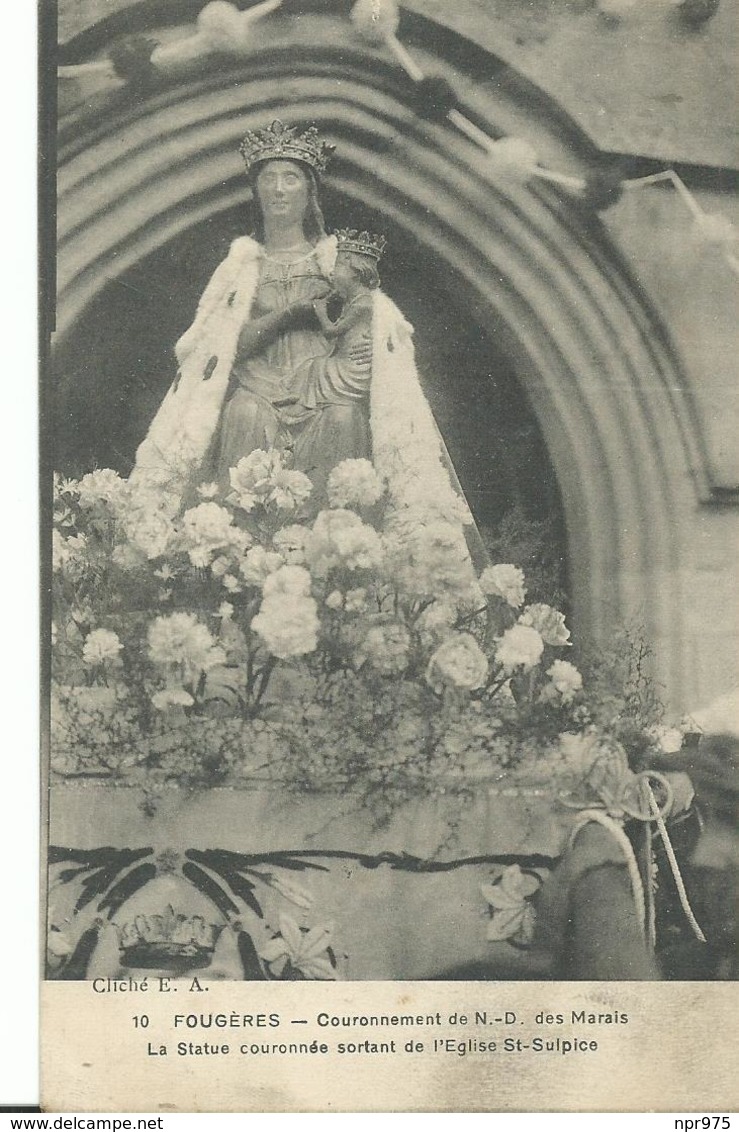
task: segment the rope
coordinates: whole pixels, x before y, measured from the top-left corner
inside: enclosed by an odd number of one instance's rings
[[[676,856],[664,821],[672,806],[673,792],[668,780],[658,772],[646,771],[636,775],[622,789],[619,804],[621,810],[630,817],[644,823],[647,870],[651,870],[653,837],[650,822],[655,822],[663,842],[682,908],[696,938],[705,943],[706,938],[692,910]],[[656,911],[650,876],[648,871],[646,892],[633,847],[618,821],[602,810],[588,809],[581,812],[574,828],[571,843],[579,830],[593,820],[611,832],[621,848],[627,862],[637,914],[644,933],[653,949],[656,945]],[[646,809],[628,803],[627,794],[636,787],[646,800]],[[659,783],[666,795],[661,807],[653,791],[650,779]]]
[[[694,934],[699,941],[706,942],[706,938],[692,910],[674,851],[663,817],[648,781],[646,785],[647,795],[654,820],[660,833],[675,882],[681,905]]]
[[[647,933],[650,945],[653,951],[656,947],[656,908],[653,878],[654,859],[653,854],[653,837],[651,823],[644,823],[646,882],[645,886],[647,905]]]
[[[622,789],[619,805],[624,814],[644,823],[647,870],[651,869],[653,836],[650,823],[655,822],[663,842],[682,908],[696,938],[705,943],[706,938],[692,910],[676,856],[664,821],[672,806],[673,792],[668,780],[658,772],[648,771],[634,776]],[[654,896],[651,885],[651,876],[647,875],[646,893],[633,847],[618,821],[602,810],[586,809],[581,812],[574,828],[571,843],[578,831],[591,821],[595,821],[611,832],[621,848],[627,862],[637,912],[642,929],[652,948],[656,947],[656,916]],[[628,803],[626,794],[638,787],[646,802],[646,809]],[[665,800],[660,807],[649,779],[659,783],[665,794]]]

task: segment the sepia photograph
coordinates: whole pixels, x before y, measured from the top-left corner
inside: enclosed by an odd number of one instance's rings
[[[737,980],[739,676],[737,673],[737,12],[729,0],[41,0],[41,467],[44,984],[49,1032],[59,1042],[64,984],[74,983],[102,1027],[110,1002],[124,998],[129,1025],[149,1027],[151,989],[183,988],[171,1034],[149,1041],[146,1056],[220,1039],[198,1000],[225,981],[232,1004],[260,1002],[271,1043],[285,1038],[286,992],[266,983],[311,984],[312,1017],[335,1043],[441,1027],[451,1014],[418,987],[413,1008],[350,1009],[329,984],[536,984],[511,1010],[473,1012],[463,1038],[499,1058],[518,1050],[576,1054],[613,1027],[628,1030],[630,1011],[607,988],[585,1004],[578,984],[689,984],[694,1003],[702,985]],[[572,996],[546,1017],[547,994]]]

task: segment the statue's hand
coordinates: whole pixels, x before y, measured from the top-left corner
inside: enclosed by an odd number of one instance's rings
[[[371,336],[366,332],[360,340],[349,347],[349,355],[353,363],[363,368],[369,369],[371,367],[373,355]]]

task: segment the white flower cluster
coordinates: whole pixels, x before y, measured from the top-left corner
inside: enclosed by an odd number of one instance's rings
[[[538,631],[531,627],[520,624],[516,624],[504,633],[497,644],[495,658],[506,673],[512,673],[516,670],[528,671],[534,668],[541,658],[544,647],[544,642]]]
[[[382,546],[380,537],[375,529],[367,524],[353,511],[343,508],[320,511],[305,544],[305,559],[312,572],[320,578],[336,568],[373,570],[379,567],[382,556]]]
[[[326,607],[334,611],[343,610],[349,614],[355,614],[364,613],[367,609],[367,587],[357,587],[347,590],[345,594],[338,590],[334,590],[329,593],[325,600]]]
[[[408,665],[411,637],[408,629],[401,621],[392,621],[373,626],[367,632],[361,646],[354,659],[358,666],[367,663],[378,672],[388,676],[399,675],[405,672]]]
[[[550,651],[571,645],[563,614],[544,603],[527,604],[523,571],[511,563],[490,566],[477,578],[463,529],[470,516],[447,474],[423,476],[412,473],[388,491],[369,460],[344,460],[332,470],[327,483],[328,505],[310,523],[300,513],[311,491],[310,479],[289,467],[280,451],[259,449],[244,458],[230,471],[230,490],[224,499],[221,484],[201,484],[186,510],[170,486],[139,475],[128,484],[108,468],[93,472],[78,482],[56,482],[54,567],[62,572],[55,590],[55,616],[65,648],[76,650],[72,679],[108,685],[114,702],[120,686],[132,705],[138,689],[126,688],[124,659],[140,646],[140,614],[128,618],[129,609],[176,609],[150,619],[146,632],[146,720],[150,720],[150,705],[179,726],[183,713],[251,716],[263,703],[280,704],[280,696],[263,697],[277,662],[291,662],[281,687],[299,688],[301,700],[319,672],[339,673],[373,704],[379,687],[382,705],[401,702],[409,746],[423,742],[426,706],[438,695],[440,715],[458,718],[458,751],[488,741],[491,704],[497,728],[520,709],[528,727],[525,703],[536,706],[535,723],[549,704],[559,719],[576,721],[583,681],[579,670],[565,660],[550,660]],[[331,729],[333,706],[312,704]],[[112,588],[118,587],[112,622],[104,616]],[[316,652],[327,664],[293,663]],[[451,731],[439,749],[453,756]],[[111,744],[120,741],[111,723]]]
[[[465,691],[471,691],[482,687],[488,676],[489,667],[487,658],[473,636],[468,633],[457,632],[442,642],[432,655],[429,661],[426,673],[426,680],[435,691],[440,693],[446,688],[453,688]]]
[[[283,660],[313,652],[317,648],[320,625],[316,601],[311,595],[311,576],[305,568],[300,566],[284,565],[264,578],[263,599],[258,613],[251,622],[252,629],[260,635],[271,655]]]
[[[279,510],[293,511],[306,501],[312,491],[312,484],[309,478],[301,472],[286,468],[283,454],[277,449],[264,450],[258,449],[241,459],[237,465],[230,470],[230,483],[232,490],[227,500],[242,511],[250,512],[259,504],[267,507],[271,505]]]
[[[134,568],[140,564],[140,555],[149,560],[164,558],[174,546],[176,532],[174,519],[179,509],[178,495],[169,493],[151,479],[142,479],[131,485],[125,507],[120,509],[118,515],[123,533],[127,541],[117,548],[117,560],[120,565]]]
[[[52,560],[54,573],[64,570],[75,572],[83,572],[86,562],[87,540],[84,534],[70,536],[65,538],[58,529],[54,529],[52,540]]]
[[[165,509],[142,506],[130,509],[123,518],[123,526],[130,546],[125,545],[118,549],[124,552],[130,548],[151,560],[165,557],[171,548],[174,531],[171,517]],[[122,566],[129,562],[133,567],[139,563],[136,556],[121,554],[117,559]]]
[[[514,625],[505,631],[497,641],[495,659],[505,675],[511,675],[516,672],[530,672],[539,664],[546,646],[560,648],[570,645],[570,634],[563,614],[543,602],[527,606]],[[480,580],[488,594],[495,594],[515,608],[522,604],[525,594],[523,573],[513,565],[489,567],[483,574]],[[582,677],[576,668],[568,662],[557,660],[547,672],[551,678],[539,697],[544,701],[571,702],[582,683]]]
[[[274,549],[287,564],[298,565],[305,565],[305,547],[310,535],[309,528],[299,524],[291,524],[280,529],[272,536],[272,544]]]
[[[285,564],[281,555],[274,551],[270,551],[260,545],[255,545],[249,549],[239,564],[240,573],[247,585],[262,587],[266,579],[270,574],[279,569]]]
[[[284,565],[266,577],[263,584],[263,594],[265,598],[282,595],[286,596],[291,595],[304,597],[310,595],[311,589],[311,577],[309,571],[302,566],[294,565]]]
[[[347,459],[335,466],[329,475],[327,483],[327,492],[329,503],[332,508],[368,508],[377,503],[383,494],[384,487],[371,462],[365,459]]]
[[[547,670],[547,674],[550,678],[549,683],[542,688],[541,698],[545,701],[558,701],[565,704],[570,703],[574,700],[576,694],[582,689],[583,681],[581,673],[574,665],[567,661],[555,660]]]
[[[269,651],[276,658],[284,660],[314,652],[317,646],[320,626],[315,599],[311,597],[292,594],[264,598],[259,611],[252,621],[252,627],[263,640]]]
[[[485,595],[498,596],[514,608],[518,608],[524,603],[526,591],[524,574],[521,569],[511,564],[499,564],[486,568],[481,575],[479,581],[480,588]]]
[[[113,509],[125,507],[129,490],[127,481],[123,480],[118,473],[109,468],[95,470],[83,476],[76,485],[76,493],[81,507],[87,509],[102,503],[109,505]]]
[[[459,599],[470,592],[475,583],[474,571],[460,526],[441,520],[426,523],[418,521],[411,511],[394,517],[388,523],[384,538],[385,572],[389,580],[401,593],[426,597]]]
[[[115,632],[101,628],[91,631],[86,637],[83,648],[83,662],[90,667],[99,667],[116,661],[123,647],[119,638]]]
[[[539,633],[546,644],[557,647],[570,646],[570,631],[566,628],[564,615],[547,604],[539,603],[526,606],[518,621],[519,624],[534,628]]]
[[[185,681],[196,681],[200,675],[225,662],[225,653],[216,643],[208,628],[193,614],[186,612],[176,612],[169,615],[157,617],[148,628],[149,657],[153,663],[167,670],[177,669],[184,675]]]
[[[183,688],[175,687],[168,687],[153,694],[151,698],[152,704],[158,711],[165,712],[173,708],[186,708],[192,706],[195,702],[193,696]]]
[[[207,501],[187,510],[182,517],[181,530],[181,542],[193,565],[199,568],[205,568],[211,564],[217,552],[236,547],[240,550],[245,550],[252,540],[246,532],[235,527],[231,515],[227,509],[212,501]]]

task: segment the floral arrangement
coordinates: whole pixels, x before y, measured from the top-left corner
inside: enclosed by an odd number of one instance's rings
[[[417,484],[404,507],[394,506],[369,460],[346,460],[333,469],[327,483],[327,507],[311,510],[313,486],[282,452],[256,450],[230,471],[230,485],[201,484],[184,504],[161,483],[142,477],[128,481],[106,468],[73,480],[55,478],[54,501],[52,712],[52,768],[61,775],[120,775],[148,786],[169,779],[200,785],[272,777],[299,790],[353,791],[382,810],[423,792],[464,791],[481,778],[550,783],[581,777],[592,763],[605,724],[588,700],[580,671],[567,657],[572,642],[563,614],[545,603],[526,604],[526,580],[515,564],[490,565],[477,577],[460,535],[460,513],[445,516]]]

